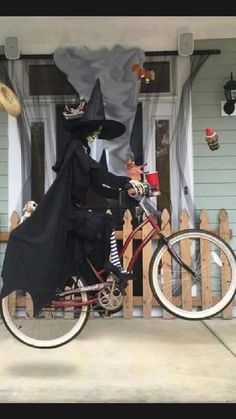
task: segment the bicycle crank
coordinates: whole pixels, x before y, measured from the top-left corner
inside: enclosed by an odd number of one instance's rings
[[[115,281],[114,280],[111,286],[104,287],[102,290],[101,289],[98,293],[98,301],[101,307],[105,309],[110,312],[114,312],[119,311],[119,310],[122,306],[124,298],[123,293],[123,291]]]

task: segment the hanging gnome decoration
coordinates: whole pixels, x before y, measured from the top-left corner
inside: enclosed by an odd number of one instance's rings
[[[213,151],[218,149],[220,145],[219,146],[218,136],[213,128],[206,128],[206,140],[210,149]]]

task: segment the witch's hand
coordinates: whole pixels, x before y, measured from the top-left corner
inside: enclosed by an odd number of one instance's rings
[[[125,162],[126,169],[127,175],[127,176],[133,180],[141,181],[141,176],[144,172],[143,171],[143,164],[138,166],[139,165],[135,165],[135,162],[131,160],[130,156]]]

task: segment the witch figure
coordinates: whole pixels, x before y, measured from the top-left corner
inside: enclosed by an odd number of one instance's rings
[[[87,262],[88,258],[96,269],[105,268],[115,273],[118,278],[133,279],[131,274],[124,270],[118,257],[113,220],[111,215],[100,212],[94,212],[87,205],[87,197],[89,188],[93,189],[96,194],[108,198],[118,199],[119,190],[127,190],[129,197],[142,193],[143,184],[126,176],[117,176],[109,172],[91,157],[89,144],[97,138],[109,141],[122,135],[125,131],[125,127],[120,121],[106,120],[99,78],[97,79],[89,100],[87,104],[83,103],[83,111],[77,113],[76,117],[69,119],[65,119],[65,127],[71,134],[71,139],[60,161],[57,161],[53,168],[57,173],[57,177],[30,218],[13,230],[10,235],[6,251],[2,272],[3,286],[1,292],[1,299],[16,290],[23,290],[31,295],[34,306],[34,313],[38,312],[45,304],[53,299],[56,289],[63,288],[67,280],[73,275],[82,276],[88,284],[96,283],[96,278],[90,266]]]

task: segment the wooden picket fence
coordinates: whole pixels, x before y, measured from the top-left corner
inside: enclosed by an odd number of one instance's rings
[[[142,274],[143,288],[143,296],[133,296],[133,284],[131,280],[126,290],[127,296],[126,294],[123,310],[123,315],[125,318],[129,318],[133,317],[133,307],[142,307],[143,318],[152,318],[152,307],[160,307],[160,305],[153,296],[149,283],[148,271],[153,251],[152,248],[152,242],[149,242],[143,250],[142,255],[142,262],[143,270]],[[232,231],[229,227],[227,213],[225,209],[220,210],[218,219],[219,221],[218,229],[212,229],[209,227],[208,214],[206,210],[202,208],[199,218],[199,228],[210,231],[222,237],[225,241],[229,242],[232,237]],[[130,212],[127,210],[124,216],[124,222],[123,231],[117,231],[116,234],[117,239],[123,239],[123,243],[132,229]],[[207,283],[200,301],[200,297],[190,297],[192,301],[186,302],[190,307],[205,304],[211,299],[209,287],[208,288]],[[167,210],[165,209],[162,214],[161,221],[162,232],[167,236],[178,231],[171,228],[170,221],[170,216]],[[183,210],[180,217],[180,226],[179,230],[189,229],[189,218],[186,210]],[[142,232],[138,232],[134,238],[143,240],[152,228],[148,223],[142,230]],[[233,304],[236,302],[232,302],[222,313],[222,319],[232,319]],[[132,256],[132,243],[127,250],[123,262],[124,267],[127,267],[128,262]],[[222,280],[223,288],[227,283],[227,268],[222,271],[223,276]],[[162,310],[162,317],[166,319],[175,318],[163,308]],[[188,253],[188,250],[183,249],[182,251]]]
[[[175,318],[160,306],[153,296],[149,283],[148,271],[153,251],[152,248],[152,242],[150,241],[143,250],[142,255],[142,274],[143,296],[133,296],[133,282],[129,280],[129,284],[126,290],[126,295],[124,299],[123,314],[123,318],[133,318],[135,307],[142,307],[143,318],[152,318],[152,307],[159,307],[161,315],[165,319]],[[225,209],[220,210],[218,219],[219,221],[218,228],[214,230],[209,227],[208,216],[206,209],[202,209],[199,218],[200,222],[199,227],[206,230],[211,231],[218,235],[228,242],[232,237],[232,233],[228,223],[228,216]],[[129,209],[124,213],[124,219],[123,230],[116,231],[116,238],[124,243],[128,236],[132,230],[132,219]],[[191,301],[184,303],[194,306],[207,303],[211,297],[209,289],[206,283],[202,297],[190,297]],[[168,211],[165,209],[162,214],[161,220],[162,232],[168,236],[177,231],[171,228],[169,221],[170,217]],[[10,233],[19,223],[19,217],[17,213],[13,211],[10,221],[11,223],[9,233],[5,232],[0,233],[0,241],[7,241]],[[136,233],[133,240],[143,240],[147,235],[152,227],[147,223],[142,229]],[[126,268],[133,253],[133,243],[131,241],[123,257],[123,266]],[[180,219],[180,231],[189,227],[189,220],[187,212],[183,209]],[[231,319],[234,301],[221,313],[223,319]],[[223,269],[223,276],[222,281],[223,287],[227,285],[226,274],[227,276],[227,269]],[[154,240],[158,239],[157,236]]]

